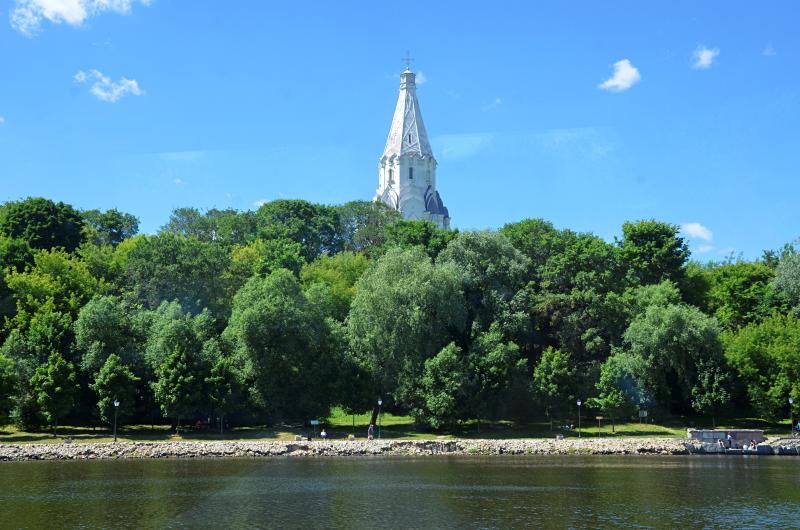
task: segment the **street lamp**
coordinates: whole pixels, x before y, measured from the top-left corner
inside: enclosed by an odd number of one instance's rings
[[[582,401],[578,399],[577,403],[578,409],[578,433],[579,439],[581,436],[581,430],[580,432],[581,426],[581,409]]]
[[[114,415],[114,442],[117,442],[117,412],[120,404],[119,400],[115,398],[113,402],[115,414]]]
[[[789,396],[788,400],[790,411],[790,436],[793,435],[794,431],[793,412],[792,406],[794,402],[793,398]]]
[[[379,425],[378,438],[381,439],[381,407],[383,402],[381,398],[379,398],[377,403],[378,403],[379,408],[378,415]]]

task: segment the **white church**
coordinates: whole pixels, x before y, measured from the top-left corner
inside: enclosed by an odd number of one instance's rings
[[[431,221],[440,228],[450,228],[450,216],[436,188],[436,163],[425,129],[416,94],[415,74],[407,67],[400,77],[400,91],[386,145],[379,162],[379,182],[374,201],[381,201],[390,207],[400,211],[406,220],[419,219]]]

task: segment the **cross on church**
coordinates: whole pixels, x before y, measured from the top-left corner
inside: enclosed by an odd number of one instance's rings
[[[411,57],[410,58],[410,54],[407,50],[406,55],[403,59],[406,65],[406,69],[410,71],[410,67],[411,61],[412,63],[414,59]]]

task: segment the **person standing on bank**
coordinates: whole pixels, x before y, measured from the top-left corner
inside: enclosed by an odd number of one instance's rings
[[[374,434],[374,424],[370,423],[369,427],[368,428],[368,440],[373,440]]]

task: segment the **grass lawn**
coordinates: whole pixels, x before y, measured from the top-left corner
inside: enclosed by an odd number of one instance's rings
[[[518,423],[507,421],[479,424],[474,421],[463,423],[457,429],[433,431],[415,426],[412,417],[383,413],[380,420],[380,433],[382,438],[399,439],[504,438],[552,438],[559,434],[569,438],[578,436],[577,429],[560,429],[556,425],[551,432],[549,422]],[[312,427],[299,425],[269,427],[261,426],[239,427],[221,433],[210,431],[176,433],[167,426],[152,427],[143,425],[126,426],[118,431],[118,439],[124,441],[192,441],[215,440],[292,440],[296,434],[310,435],[314,432]],[[685,437],[688,425],[709,428],[707,420],[690,417],[677,417],[667,422],[655,423],[639,423],[633,422],[617,423],[613,433],[611,423],[602,420],[599,428],[596,420],[587,418],[582,421],[581,435],[585,437]],[[62,443],[64,437],[71,437],[75,443],[113,441],[113,435],[109,429],[65,426],[59,428],[57,439],[49,431],[31,432],[20,431],[11,425],[0,427],[0,443]],[[334,408],[329,416],[317,429],[317,433],[324,427],[330,438],[344,438],[353,433],[358,438],[365,439],[371,414],[348,415],[341,408]],[[717,428],[752,428],[765,430],[767,435],[781,435],[789,433],[789,422],[771,423],[755,418],[721,419]],[[379,433],[376,427],[375,436]]]

